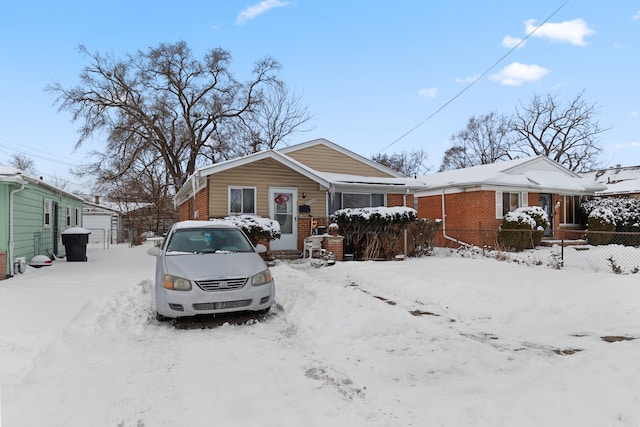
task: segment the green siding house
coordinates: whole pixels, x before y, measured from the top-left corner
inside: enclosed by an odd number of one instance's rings
[[[60,233],[68,227],[78,226],[82,224],[82,199],[15,168],[0,166],[0,279],[11,277],[14,273],[14,264],[18,258],[24,258],[27,263],[36,255],[66,256]]]

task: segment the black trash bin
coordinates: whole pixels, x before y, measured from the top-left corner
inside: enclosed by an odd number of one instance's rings
[[[90,231],[81,227],[73,227],[65,229],[61,234],[62,242],[65,247],[66,257],[66,261],[76,261],[87,262],[86,249],[90,232]]]

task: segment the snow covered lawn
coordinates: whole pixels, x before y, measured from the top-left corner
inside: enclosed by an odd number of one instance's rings
[[[483,259],[429,257],[396,262],[348,262],[316,269],[307,262],[280,263],[274,267],[277,306],[267,318],[240,326],[229,323],[213,329],[179,329],[152,319],[152,282],[154,260],[143,247],[113,246],[107,250],[89,247],[87,264],[56,261],[52,267],[29,269],[25,274],[0,282],[0,381],[2,426],[113,426],[130,427],[234,425],[299,426],[638,426],[640,422],[640,340],[616,340],[640,337],[640,282],[637,274],[623,275],[566,268],[561,270]]]

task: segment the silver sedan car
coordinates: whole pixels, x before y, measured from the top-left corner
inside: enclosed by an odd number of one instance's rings
[[[262,245],[253,246],[244,233],[234,225],[222,220],[214,221],[184,221],[174,224],[168,233],[161,247],[153,247],[148,250],[149,255],[157,256],[155,278],[155,290],[156,316],[158,320],[203,314],[212,314],[244,311],[267,312],[274,302],[275,292],[275,285],[269,269],[259,253],[266,251],[266,246]]]

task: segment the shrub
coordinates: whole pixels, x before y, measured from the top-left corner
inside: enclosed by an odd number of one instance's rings
[[[532,232],[536,226],[536,222],[532,217],[525,213],[516,211],[507,213],[502,220],[497,237],[498,244],[504,249],[508,250],[521,251],[526,248],[533,247]]]
[[[254,246],[263,240],[268,242],[280,238],[281,234],[280,225],[277,221],[267,218],[250,215],[241,215],[237,216],[224,217],[224,220],[232,223],[242,230],[250,240]]]
[[[610,210],[613,215],[616,224],[615,229],[616,232],[627,232],[640,233],[640,200],[630,197],[596,197],[584,202],[580,206],[582,211],[589,217],[592,211],[598,208],[604,208]],[[611,242],[631,246],[640,246],[640,235],[624,235],[614,236]]]
[[[535,226],[533,227],[532,238],[532,247],[539,246],[541,241],[544,236],[544,231],[549,225],[549,221],[548,216],[545,210],[538,206],[529,206],[525,207],[520,207],[513,212],[520,212],[530,216],[535,222]]]
[[[417,213],[414,209],[406,207],[373,207],[369,208],[348,208],[339,210],[334,213],[332,221],[337,223],[341,232],[345,237],[345,253],[353,252],[355,259],[373,259],[381,256],[387,259],[393,258],[396,244],[409,224],[415,221],[417,217]]]
[[[605,245],[610,243],[613,237],[611,233],[616,231],[615,215],[611,210],[604,207],[597,207],[591,211],[588,217],[588,230],[589,232],[587,236],[589,244],[594,245]]]
[[[409,235],[413,242],[413,256],[428,256],[432,254],[433,248],[433,243],[436,232],[441,225],[442,221],[440,219],[434,220],[427,218],[420,218],[409,224],[407,230]]]

